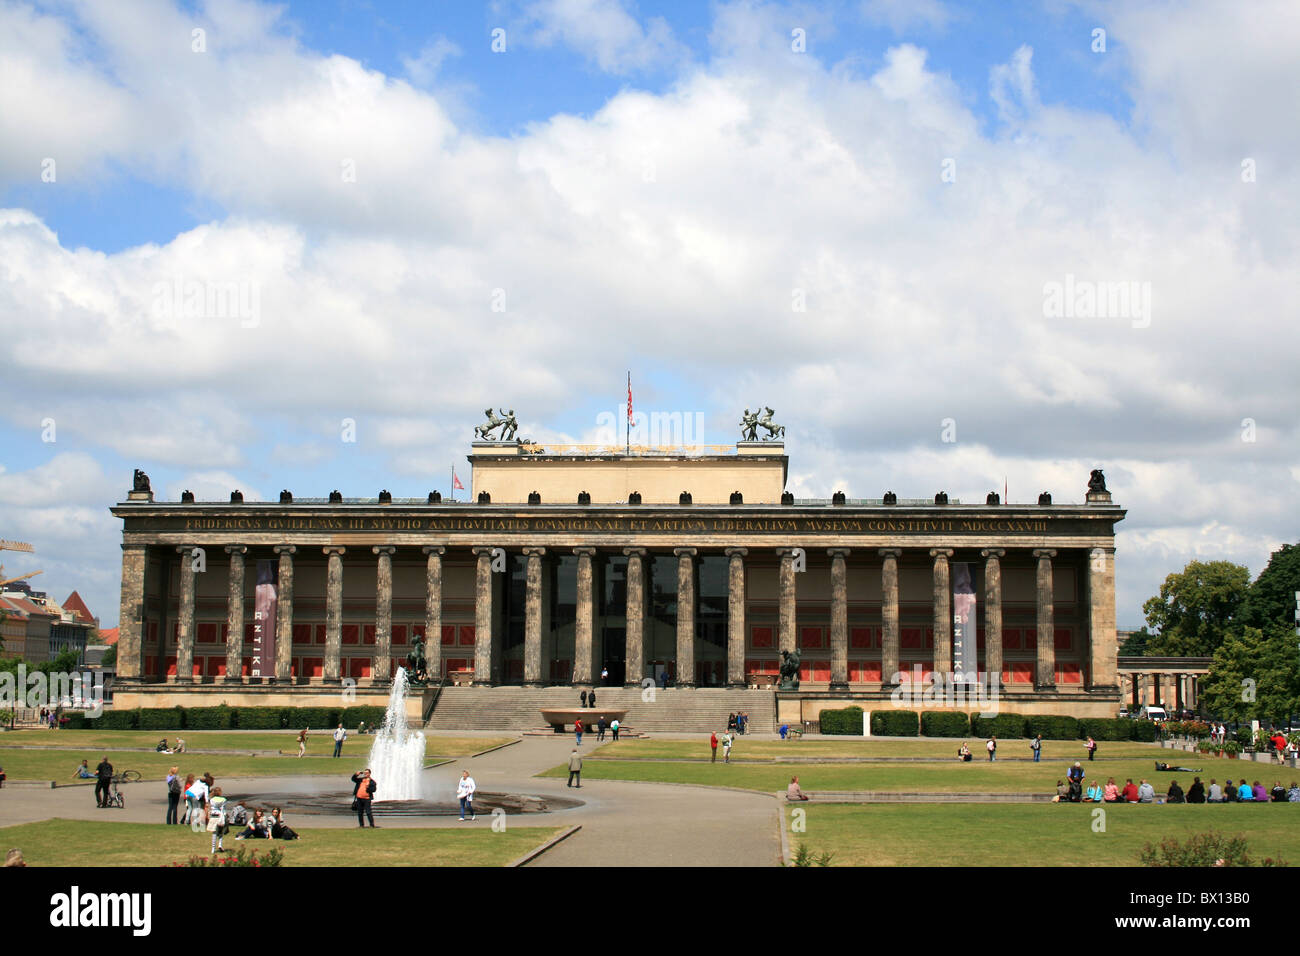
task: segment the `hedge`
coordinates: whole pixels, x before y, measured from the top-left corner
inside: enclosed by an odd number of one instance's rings
[[[184,710],[179,706],[168,708],[155,708],[141,709],[138,713],[137,728],[143,730],[162,730],[179,729],[186,726]]]
[[[235,727],[235,709],[225,705],[221,705],[214,707],[185,708],[183,716],[185,730],[216,730],[229,729]]]
[[[1158,728],[1155,722],[1147,720],[1135,720],[1131,722],[1131,740],[1141,742],[1155,742],[1158,738]]]
[[[928,711],[921,714],[921,735],[928,737],[964,737],[969,736],[971,723],[970,715],[962,712]]]
[[[890,710],[873,711],[871,718],[871,734],[879,736],[918,736],[919,716],[917,712],[909,710]]]
[[[355,706],[344,709],[340,719],[346,728],[357,727],[362,722],[371,727],[378,728],[383,724],[387,708],[373,705],[366,706]]]
[[[1031,737],[1041,735],[1044,739],[1055,740],[1075,740],[1080,738],[1079,729],[1079,721],[1076,717],[1061,715],[1028,715],[1027,720],[1027,735]]]
[[[820,733],[827,735],[842,735],[861,736],[863,725],[863,708],[855,705],[840,709],[825,709],[820,712],[819,719]]]
[[[306,707],[232,707],[221,705],[214,707],[185,708],[181,707],[120,710],[106,709],[99,718],[91,718],[80,712],[69,712],[67,729],[120,730],[215,730],[230,729],[253,730],[298,730],[304,728],[331,729],[341,723],[348,728],[355,728],[362,721],[375,728],[383,724],[385,708],[377,706],[357,706],[346,708]]]
[[[1079,727],[1079,739],[1085,739],[1091,737],[1098,741],[1128,741],[1133,739],[1133,720],[1126,718],[1083,718],[1078,721]]]
[[[994,736],[1005,738],[1018,738],[1028,736],[1027,729],[1027,719],[1025,715],[1006,713],[1001,713],[991,717],[973,716],[971,723],[971,732],[973,736],[983,738]]]

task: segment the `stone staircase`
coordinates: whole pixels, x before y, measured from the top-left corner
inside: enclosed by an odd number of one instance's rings
[[[597,688],[598,706],[628,712],[622,723],[630,732],[704,733],[725,730],[729,712],[748,712],[752,732],[773,732],[776,728],[776,699],[773,690],[703,688],[693,689],[654,689],[654,701],[645,701],[639,688]],[[578,707],[581,689],[569,687],[528,688],[516,686],[484,687],[449,686],[443,688],[425,728],[432,730],[530,730],[547,728],[539,711],[545,707]]]

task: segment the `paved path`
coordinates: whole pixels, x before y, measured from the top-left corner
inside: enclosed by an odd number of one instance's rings
[[[536,778],[534,774],[567,762],[574,745],[571,735],[551,737],[525,737],[518,743],[475,758],[461,758],[425,772],[426,793],[452,804],[461,769],[469,769],[481,790],[566,796],[582,800],[584,805],[547,814],[508,816],[507,825],[540,826],[581,824],[582,829],[528,865],[534,866],[771,866],[780,863],[778,803],[771,796],[759,793],[682,785],[591,780],[578,789],[567,789],[563,778]],[[97,809],[90,785],[50,789],[7,787],[0,791],[0,826],[34,822],[54,817],[135,822],[161,822],[166,815],[165,785],[154,781],[124,786],[126,809]],[[364,764],[364,758],[339,759],[340,775],[217,780],[228,794],[293,791],[346,793],[350,774]],[[489,815],[461,824],[456,816],[386,817],[379,815],[381,827],[491,827]],[[288,822],[306,828],[352,827],[356,823],[351,815],[296,815]]]

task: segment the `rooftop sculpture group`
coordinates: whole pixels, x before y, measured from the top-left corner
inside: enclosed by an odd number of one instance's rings
[[[762,440],[769,441],[784,437],[785,427],[773,421],[774,410],[769,407],[761,407],[765,413],[761,417],[757,411],[751,413],[749,408],[745,408],[740,424],[742,435],[742,440],[749,442],[758,441],[757,432],[759,428],[765,429],[767,433]]]

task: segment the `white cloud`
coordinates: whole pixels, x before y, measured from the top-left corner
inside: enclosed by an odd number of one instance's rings
[[[863,17],[871,22],[889,26],[896,33],[902,33],[914,27],[943,29],[953,18],[953,12],[939,0],[863,0],[860,7]]]
[[[668,67],[685,58],[688,52],[675,38],[667,22],[661,17],[648,18],[644,25],[636,19],[634,6],[621,0],[539,0],[527,6],[526,15],[537,25],[529,35],[529,42],[544,46],[562,43],[595,63],[602,71],[620,75]]]

